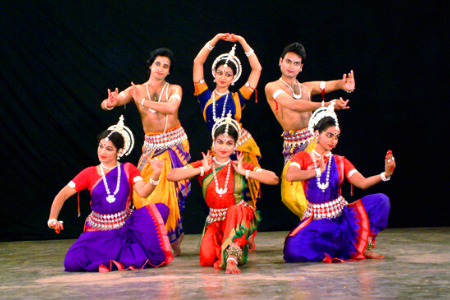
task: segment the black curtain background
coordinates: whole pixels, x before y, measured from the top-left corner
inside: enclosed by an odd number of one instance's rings
[[[98,163],[96,152],[96,135],[117,121],[121,113],[135,134],[137,146],[126,161],[137,164],[144,135],[139,115],[133,104],[107,112],[100,110],[100,103],[107,95],[107,88],[123,90],[132,82],[141,83],[149,79],[145,62],[151,50],[160,47],[170,47],[176,54],[175,68],[166,80],[182,85],[184,94],[179,115],[190,141],[192,162],[200,158],[200,152],[208,149],[211,140],[195,97],[192,81],[192,62],[201,47],[218,32],[233,32],[243,36],[254,49],[263,67],[258,87],[258,104],[252,99],[243,112],[242,125],[252,133],[262,152],[261,166],[280,175],[283,165],[281,129],[269,108],[264,95],[264,85],[279,78],[278,60],[284,46],[297,40],[306,47],[307,57],[299,81],[338,79],[353,68],[356,80],[356,91],[348,95],[341,91],[326,95],[327,100],[342,96],[350,99],[351,110],[338,113],[342,130],[342,137],[335,152],[347,156],[366,177],[383,172],[385,151],[392,149],[397,159],[398,167],[391,181],[363,191],[355,189],[355,195],[350,198],[348,182],[344,186],[344,196],[351,202],[368,193],[385,192],[391,199],[390,227],[450,226],[448,174],[448,120],[449,104],[442,91],[445,87],[444,67],[448,61],[444,52],[444,9],[435,1],[428,2],[420,1],[220,1],[44,1],[0,1],[0,77],[1,172],[0,185],[1,211],[0,216],[1,240],[53,239],[57,236],[47,228],[48,213],[54,197],[62,187],[84,168]],[[291,230],[299,220],[281,203],[279,186],[263,186],[259,209],[262,215],[260,231]],[[82,230],[84,220],[89,212],[89,193],[85,191],[80,194],[82,216],[77,218],[76,195],[67,201],[60,215],[66,228],[57,238],[76,238]],[[198,183],[194,181],[184,215],[184,225],[186,233],[201,233],[206,215],[206,209]],[[230,50],[231,43],[220,42],[209,57],[205,68],[206,80],[211,85],[210,66],[216,56]],[[242,48],[238,46],[238,55],[243,63],[244,73],[236,88],[244,84],[250,71]]]

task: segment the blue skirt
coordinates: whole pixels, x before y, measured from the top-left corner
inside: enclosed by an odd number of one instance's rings
[[[156,267],[170,263],[173,259],[165,225],[168,216],[169,210],[167,206],[161,203],[147,205],[134,211],[126,221],[123,228],[105,231],[88,231],[81,234],[79,238],[69,249],[64,262],[65,270],[71,272],[81,271],[96,272],[106,272],[115,270],[142,269],[148,267]]]
[[[284,258],[286,262],[310,262],[315,261],[334,262],[365,258],[363,254],[368,244],[369,236],[374,239],[380,231],[386,228],[390,206],[389,200],[387,196],[383,194],[376,194],[366,196],[359,200],[346,206],[339,217],[332,219],[325,219],[315,220],[311,218],[302,220],[292,232],[286,237],[284,248]]]

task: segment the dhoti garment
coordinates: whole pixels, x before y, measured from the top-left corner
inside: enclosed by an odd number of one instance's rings
[[[285,177],[287,170],[291,163],[292,156],[301,151],[312,151],[316,145],[313,141],[313,135],[309,128],[303,128],[305,129],[285,131],[282,135],[284,139],[283,149],[284,161],[284,166],[281,178],[281,195],[283,203],[295,214],[301,219],[308,203],[306,199],[301,181],[295,182],[287,181]]]
[[[166,223],[167,233],[171,243],[175,242],[183,232],[182,221],[182,213],[185,208],[185,199],[190,191],[190,180],[183,180],[176,182],[167,181],[167,174],[171,169],[185,166],[190,159],[189,144],[186,133],[179,123],[178,125],[164,132],[146,133],[143,149],[143,153],[138,164],[138,168],[145,182],[148,182],[153,171],[150,164],[151,158],[165,159],[160,177],[160,181],[150,196],[146,198],[142,198],[135,191],[133,194],[134,205],[138,208],[151,203],[163,203],[168,206],[170,212]]]

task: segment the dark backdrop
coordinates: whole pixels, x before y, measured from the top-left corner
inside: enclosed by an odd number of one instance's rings
[[[127,161],[137,164],[144,133],[134,104],[108,112],[100,110],[100,103],[107,95],[107,89],[117,87],[121,90],[129,86],[131,81],[141,83],[149,79],[145,62],[150,51],[159,47],[170,47],[176,54],[175,68],[166,80],[182,85],[184,94],[179,115],[189,137],[192,159],[197,160],[210,145],[210,137],[193,93],[192,62],[200,48],[218,32],[232,32],[242,35],[254,49],[263,67],[258,89],[259,103],[254,104],[254,97],[244,110],[242,122],[255,138],[262,151],[261,165],[280,174],[283,166],[281,129],[269,108],[264,95],[264,84],[279,78],[278,59],[285,45],[294,41],[302,42],[308,52],[300,81],[336,79],[353,69],[356,77],[356,91],[348,95],[342,91],[326,95],[327,100],[341,96],[350,98],[351,110],[339,113],[343,135],[335,152],[347,156],[365,176],[383,172],[385,151],[392,149],[397,159],[398,167],[391,181],[363,191],[355,190],[354,198],[349,196],[349,184],[344,184],[344,195],[350,202],[367,193],[384,192],[390,197],[392,205],[389,227],[449,226],[448,175],[448,120],[443,116],[449,112],[448,100],[443,98],[445,57],[444,48],[444,9],[432,1],[369,1],[257,1],[253,2],[239,1],[142,1],[34,1],[0,1],[0,77],[1,172],[0,185],[1,209],[0,219],[1,239],[48,239],[56,236],[46,225],[51,204],[56,193],[81,170],[98,162],[96,154],[96,135],[124,115],[127,124],[135,134],[137,145]],[[259,207],[263,218],[259,230],[290,230],[299,220],[281,203],[279,186],[263,186]],[[67,201],[60,215],[66,226],[59,238],[75,238],[81,232],[84,220],[89,212],[89,192],[81,192],[82,217],[76,218],[76,196]],[[206,216],[204,204],[197,181],[193,182],[191,194],[187,200],[184,223],[186,233],[200,233]],[[231,43],[220,42],[206,63],[205,73],[210,84],[209,67],[216,56],[230,49]],[[244,65],[244,75],[235,89],[244,84],[250,68],[239,45],[237,53]]]

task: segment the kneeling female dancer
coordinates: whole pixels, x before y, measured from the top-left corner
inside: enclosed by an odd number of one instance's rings
[[[381,230],[386,229],[390,205],[388,197],[383,194],[375,194],[366,196],[355,202],[348,204],[341,194],[341,187],[345,177],[352,184],[359,188],[366,189],[380,182],[389,180],[396,166],[392,152],[388,151],[385,160],[385,169],[383,173],[366,178],[343,156],[333,155],[331,151],[336,146],[340,133],[337,118],[333,110],[333,105],[326,108],[321,108],[316,111],[311,118],[309,127],[314,129],[314,133],[317,143],[316,148],[310,153],[303,151],[298,153],[293,157],[292,162],[286,173],[286,180],[291,181],[303,181],[305,193],[308,204],[303,218],[296,228],[286,238],[284,249],[284,258],[286,262],[306,262],[310,261],[339,262],[356,259],[373,258],[385,258],[371,250],[375,245],[375,238]]]
[[[200,248],[200,266],[213,266],[217,269],[226,269],[226,273],[240,273],[238,266],[246,263],[248,247],[252,247],[254,237],[260,218],[259,213],[243,199],[243,193],[245,186],[245,179],[253,179],[265,184],[274,185],[278,184],[279,179],[273,172],[262,169],[248,162],[243,162],[243,156],[242,152],[237,155],[238,161],[231,161],[230,157],[235,149],[239,136],[241,126],[233,119],[229,113],[226,118],[220,118],[212,128],[213,147],[216,154],[213,159],[208,150],[207,155],[203,154],[203,160],[192,163],[183,168],[172,169],[167,176],[168,180],[175,181],[193,177],[197,177],[202,187],[204,198],[210,209],[209,215],[206,220],[205,229]]]
[[[60,211],[65,201],[74,194],[87,188],[91,191],[91,213],[86,219],[84,231],[67,252],[64,263],[66,271],[75,271],[106,272],[114,270],[141,269],[148,267],[156,267],[169,264],[173,259],[165,225],[169,211],[168,207],[161,203],[147,205],[134,211],[130,208],[132,190],[136,191],[141,197],[148,197],[157,186],[163,164],[162,160],[155,159],[151,162],[151,166],[154,171],[149,182],[145,184],[138,169],[130,163],[119,164],[118,160],[121,156],[129,154],[134,146],[134,141],[132,133],[124,124],[122,115],[119,124],[110,127],[99,135],[98,156],[101,165],[89,167],[83,170],[58,193],[52,204],[48,226],[58,233],[63,229],[62,221],[57,220]]]

